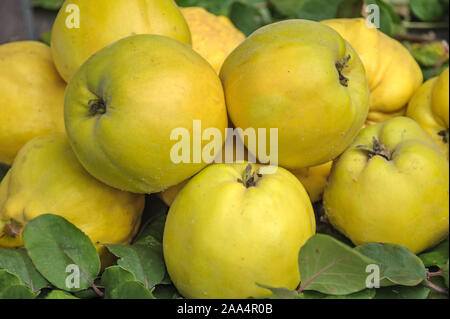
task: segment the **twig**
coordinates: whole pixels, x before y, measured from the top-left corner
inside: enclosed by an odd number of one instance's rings
[[[396,40],[404,41],[421,42],[426,43],[436,41],[437,38],[435,33],[433,32],[429,32],[429,33],[421,35],[415,34],[399,34],[395,35]]]
[[[436,285],[430,281],[429,280],[425,280],[425,285],[430,288],[442,294],[444,294],[448,295],[449,293],[447,289],[440,287]]]
[[[91,283],[91,286],[96,294],[101,297],[104,297],[104,293],[97,287],[96,286],[94,283]]]
[[[403,21],[402,24],[405,28],[410,29],[448,29],[449,27],[448,23],[446,22],[436,22],[432,23],[428,22],[417,22]]]
[[[435,272],[430,272],[427,268],[426,273],[428,279],[429,279],[433,277],[445,275],[448,275],[449,274],[448,270],[446,271],[442,269],[444,268],[441,268],[441,269]]]

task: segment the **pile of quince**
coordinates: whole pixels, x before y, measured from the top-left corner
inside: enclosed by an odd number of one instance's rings
[[[104,266],[111,262],[104,244],[116,243],[129,244],[139,229],[146,194],[158,193],[169,206],[163,241],[164,257],[171,280],[185,298],[239,298],[269,295],[270,291],[255,284],[294,289],[300,281],[297,259],[300,248],[317,231],[313,203],[321,200],[329,222],[356,245],[372,242],[400,244],[416,254],[435,245],[449,235],[449,70],[423,84],[422,71],[406,48],[362,19],[338,19],[325,21],[289,20],[265,26],[246,38],[227,18],[215,16],[199,8],[178,9],[173,1],[155,0],[144,1],[66,0],[53,25],[50,47],[34,41],[6,43],[0,46],[0,162],[12,166],[0,184],[0,247],[22,247],[25,223],[42,214],[59,214],[85,232],[96,245]],[[240,129],[236,137],[245,143],[245,156],[220,165],[207,159],[223,159],[224,137],[217,139],[212,128],[224,133],[228,127]],[[180,137],[188,136],[187,149],[176,148]],[[277,156],[276,163],[267,162],[266,151]],[[256,133],[254,142],[244,133],[253,128]],[[249,164],[249,153],[258,159]]]

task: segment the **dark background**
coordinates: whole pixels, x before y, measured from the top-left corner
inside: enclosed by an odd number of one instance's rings
[[[40,40],[40,34],[51,29],[55,16],[56,18],[57,11],[53,11],[30,7],[31,0],[0,0],[0,19],[1,23],[0,28],[0,44],[8,42],[23,40]]]

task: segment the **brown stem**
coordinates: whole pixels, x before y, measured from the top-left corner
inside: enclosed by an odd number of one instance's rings
[[[429,33],[421,35],[413,34],[401,34],[395,35],[395,38],[400,41],[407,41],[416,42],[427,43],[434,42],[436,39],[436,34],[433,32],[429,32]]]
[[[368,152],[369,158],[370,159],[376,156],[380,156],[384,158],[389,161],[392,159],[392,154],[390,150],[383,144],[379,142],[377,138],[374,135],[373,140],[373,145],[371,149],[369,146],[363,145],[359,145],[355,148],[360,149]]]
[[[449,293],[447,289],[440,287],[428,280],[425,280],[425,285],[430,288],[442,294],[444,294],[448,295]]]
[[[88,101],[88,105],[90,106],[89,111],[89,113],[93,116],[100,114],[99,115],[106,113],[106,106],[103,100],[101,99],[93,99]]]
[[[97,287],[96,286],[94,283],[91,283],[91,286],[96,294],[100,297],[104,297],[104,293]]]
[[[430,272],[428,268],[426,270],[427,278],[429,279],[433,277],[445,275],[447,275],[449,274],[448,270],[443,270],[448,266],[444,266],[444,267],[435,272]]]
[[[17,238],[21,235],[23,227],[20,223],[14,220],[11,220],[5,224],[3,228],[3,233],[10,238]]]
[[[348,56],[337,61],[335,65],[339,75],[339,80],[342,86],[343,85],[344,87],[348,87],[348,85],[349,79],[342,74],[344,68],[348,67],[348,62],[351,58],[351,56],[349,54]]]
[[[429,279],[435,277],[444,275],[448,275],[450,273],[447,271],[440,270],[436,272],[428,272],[427,270],[427,278]]]
[[[448,143],[449,141],[449,129],[445,130],[443,130],[439,132],[438,133],[439,136],[441,136],[444,143]]]
[[[249,163],[243,173],[242,179],[238,179],[238,182],[242,183],[246,188],[255,187],[257,183],[258,179],[262,177],[262,175],[253,170],[253,166]]]

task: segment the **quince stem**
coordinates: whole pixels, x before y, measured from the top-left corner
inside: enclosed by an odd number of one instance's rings
[[[10,238],[17,238],[21,235],[23,228],[22,224],[14,220],[11,220],[3,224],[2,230],[3,234]]]
[[[374,135],[373,140],[373,144],[372,148],[368,146],[364,145],[359,145],[355,148],[360,149],[368,152],[369,159],[373,158],[375,156],[380,156],[384,158],[389,161],[392,159],[392,155],[390,150],[383,144],[379,142],[377,138]]]
[[[257,183],[257,180],[262,177],[262,174],[260,174],[253,170],[253,166],[249,163],[245,170],[244,171],[242,177],[242,179],[238,179],[238,182],[242,183],[247,189],[251,187],[255,187]]]
[[[344,69],[344,68],[348,67],[348,62],[351,58],[351,56],[349,54],[348,56],[337,61],[335,65],[339,75],[339,80],[342,86],[343,85],[344,87],[348,87],[348,85],[349,79],[345,77],[342,73],[342,72]]]
[[[101,99],[92,99],[88,101],[88,105],[90,106],[89,111],[89,113],[93,116],[100,114],[99,115],[106,113],[106,106],[103,100]]]
[[[449,141],[449,129],[445,130],[443,130],[439,132],[438,131],[438,135],[442,137],[443,142],[447,144]]]

